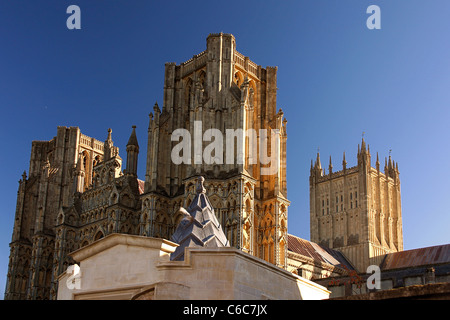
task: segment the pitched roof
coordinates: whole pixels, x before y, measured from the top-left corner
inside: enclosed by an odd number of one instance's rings
[[[352,266],[340,252],[326,247],[323,247],[317,244],[290,234],[288,234],[288,250],[293,252],[313,259],[316,261],[333,265],[337,267],[346,268],[350,270],[354,269]]]
[[[381,265],[381,270],[397,269],[404,268],[447,263],[450,263],[450,244],[441,245],[415,249],[387,254],[384,259]]]

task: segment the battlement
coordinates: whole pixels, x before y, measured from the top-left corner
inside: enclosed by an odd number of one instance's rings
[[[259,65],[249,59],[249,58],[232,47],[232,56],[228,56],[234,63],[236,68],[240,69],[242,71],[247,73],[255,78],[261,78],[263,75],[261,70],[273,71],[277,71],[278,67],[271,67],[263,68]],[[174,66],[181,67],[181,77],[184,77],[189,74],[201,68],[205,67],[208,60],[208,49],[207,49],[195,55],[191,58],[183,62],[178,65],[173,62],[168,62],[164,65],[169,66]],[[214,37],[232,37],[233,41],[235,41],[235,37],[231,34],[217,33],[210,33],[207,39]]]
[[[354,167],[347,168],[344,170],[342,170],[325,174],[325,170],[323,170],[323,174],[315,181],[319,183],[339,178],[349,174],[358,173],[358,166],[354,166]],[[381,177],[385,178],[387,180],[394,181],[393,177],[390,176],[390,175],[385,172],[380,171],[373,167],[370,167],[370,173],[377,174],[379,173]]]
[[[86,147],[91,148],[98,151],[103,152],[104,144],[105,143],[94,138],[92,138],[84,134],[80,133],[80,144],[82,147]]]
[[[357,173],[358,171],[358,166],[354,166],[354,167],[347,168],[344,170],[342,170],[326,174],[324,174],[316,181],[319,182],[323,182],[329,180],[338,178],[348,174]]]
[[[229,33],[225,33],[219,32],[221,33],[210,33],[207,38],[208,40],[211,37],[230,37],[234,39],[235,39],[234,35]]]

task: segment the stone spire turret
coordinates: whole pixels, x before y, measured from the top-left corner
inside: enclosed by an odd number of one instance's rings
[[[182,206],[179,210],[184,216],[172,237],[172,240],[180,245],[171,255],[171,260],[184,260],[185,247],[228,247],[229,243],[214,213],[214,210],[206,194],[206,190],[203,185],[205,178],[200,176],[197,181],[196,190],[196,195],[186,211]]]
[[[132,175],[137,176],[137,166],[139,150],[139,146],[135,131],[136,127],[133,124],[132,128],[132,132],[128,141],[126,148],[127,152],[127,156],[126,173],[128,175]]]

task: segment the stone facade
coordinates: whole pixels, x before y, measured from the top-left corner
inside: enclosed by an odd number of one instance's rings
[[[221,33],[208,35],[206,50],[180,65],[168,62],[165,66],[164,99],[162,111],[155,105],[150,117],[147,152],[147,169],[145,179],[145,191],[142,197],[142,212],[146,235],[169,238],[182,217],[176,214],[179,207],[190,203],[195,195],[195,176],[205,176],[207,193],[230,244],[235,247],[282,267],[286,267],[287,237],[287,212],[288,206],[286,180],[286,121],[281,110],[276,109],[276,87],[277,67],[262,68],[237,51],[235,38],[231,35]],[[233,162],[223,164],[205,163],[201,152],[210,143],[203,141],[199,150],[192,145],[190,163],[175,164],[171,159],[172,149],[167,147],[172,144],[170,133],[179,128],[187,129],[195,140],[203,140],[206,129],[218,129],[223,135],[229,129],[280,130],[280,140],[276,174],[263,175],[262,170],[268,165],[263,165],[258,152],[256,164],[251,162],[251,142],[243,136],[238,138],[246,148],[241,152],[232,152]],[[267,141],[258,135],[256,145],[266,144],[270,153],[275,152]],[[199,134],[195,136],[195,121],[200,121],[202,125]],[[228,155],[224,146],[224,155],[214,155],[225,160]]]
[[[393,162],[390,156],[385,162],[384,173],[380,171],[380,164],[377,153],[376,167],[372,168],[370,150],[363,139],[357,154],[358,166],[346,168],[345,152],[343,159],[343,167],[341,171],[334,172],[330,156],[329,172],[327,175],[322,168],[319,153],[314,165],[311,161],[310,180],[310,227],[311,241],[327,247],[337,249],[343,253],[360,272],[364,272],[369,265],[379,265],[385,254],[403,250],[403,241],[400,184],[398,165]]]
[[[200,288],[209,282],[224,292],[216,298],[265,298],[298,299],[305,296],[299,289],[299,283],[318,291],[321,299],[330,292],[310,284],[310,279],[325,285],[334,280],[330,288],[334,296],[345,296],[352,287],[335,284],[340,279],[352,279],[353,274],[363,275],[369,265],[380,265],[386,257],[395,257],[403,251],[403,240],[400,183],[398,165],[389,156],[381,172],[378,154],[374,169],[371,165],[371,154],[363,139],[357,154],[357,166],[348,168],[344,153],[341,171],[334,172],[330,157],[327,175],[322,167],[319,153],[310,170],[310,217],[311,241],[304,240],[287,233],[288,211],[286,176],[286,120],[276,104],[277,67],[262,68],[237,51],[235,39],[231,34],[210,34],[206,40],[206,50],[179,65],[172,63],[165,64],[164,97],[162,110],[156,102],[149,116],[145,176],[144,180],[138,179],[138,156],[140,149],[134,126],[127,144],[125,170],[117,147],[113,143],[110,128],[104,142],[86,136],[76,127],[58,127],[56,137],[49,141],[33,141],[28,175],[24,172],[19,185],[6,288],[5,299],[108,298],[146,299],[169,298],[211,298],[214,292],[204,296]],[[206,178],[202,189],[215,216],[214,225],[222,244],[231,247],[194,249],[187,245],[189,256],[183,256],[184,261],[169,261],[169,254],[175,250],[176,245],[168,241],[186,216],[180,208],[188,206],[198,195],[197,180],[200,175]],[[139,274],[137,283],[120,282],[116,288],[104,287],[115,274],[106,262],[132,247],[127,266],[142,271],[151,264],[152,274]],[[93,283],[88,295],[67,296],[68,291],[58,292],[67,267],[83,260],[86,279],[92,276]],[[232,148],[223,147],[223,154],[204,152],[211,149],[214,129],[226,136],[227,129],[234,131]],[[173,149],[185,139],[173,133],[184,128],[192,137],[189,148],[182,150],[183,163],[173,162]],[[194,261],[202,266],[190,275],[206,274],[202,286],[182,278],[184,272],[191,269]],[[448,281],[448,270],[436,265],[438,279]],[[417,285],[422,278],[421,269],[405,280]],[[278,132],[279,143],[260,133],[265,130]],[[238,129],[244,132],[255,130],[255,137],[240,135]],[[89,257],[95,257],[96,262],[87,269]],[[206,226],[208,219],[199,220],[198,227]],[[253,279],[252,285],[246,282],[244,275]],[[95,265],[104,266],[108,270],[96,270]],[[120,238],[123,246],[111,244]],[[385,278],[383,284],[388,289],[390,280]],[[234,143],[238,141],[242,143],[242,151]],[[268,174],[266,169],[273,166],[275,170]],[[126,269],[121,273],[133,276]]]
[[[5,295],[5,299],[41,299],[50,297],[50,291],[53,281],[52,276],[55,263],[56,233],[56,220],[62,209],[73,205],[74,195],[87,189],[84,187],[90,185],[92,181],[92,167],[98,163],[103,156],[103,143],[81,133],[77,127],[58,127],[56,136],[51,141],[33,141],[28,176],[24,173],[19,183],[14,227],[10,246],[11,250]]]
[[[86,136],[76,127],[58,127],[57,136],[49,141],[36,141],[32,143],[29,177],[24,174],[19,184],[15,222],[12,239],[5,299],[55,299],[57,294],[57,277],[74,261],[68,254],[110,234],[121,233],[170,239],[183,216],[179,211],[180,207],[190,203],[195,196],[195,181],[200,174],[206,178],[205,187],[217,218],[231,246],[283,268],[287,266],[287,212],[288,206],[286,182],[286,121],[281,110],[276,111],[277,67],[262,68],[237,51],[235,39],[231,34],[209,34],[206,43],[206,50],[180,65],[169,63],[165,64],[164,97],[162,111],[156,103],[149,117],[145,181],[139,180],[137,176],[139,146],[134,127],[127,145],[126,169],[122,171],[122,161],[118,148],[113,145],[111,129],[104,142]],[[274,173],[267,175],[263,170],[275,164],[261,160],[261,152],[252,153],[254,144],[250,137],[236,135],[233,140],[239,139],[245,148],[231,152],[231,163],[221,164],[202,161],[202,154],[193,146],[191,163],[174,164],[171,158],[172,149],[177,143],[170,138],[175,129],[184,129],[206,141],[204,134],[207,129],[218,129],[224,134],[227,129],[240,130],[277,130],[280,138],[278,144],[273,144],[271,139],[257,134],[256,145],[266,146],[266,157],[276,158]],[[209,143],[203,140],[200,150],[205,150]],[[199,132],[195,131],[197,121],[202,121]],[[225,145],[223,159],[227,156]]]

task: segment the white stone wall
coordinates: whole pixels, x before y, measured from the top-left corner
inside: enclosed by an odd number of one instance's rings
[[[304,299],[328,299],[330,292],[326,288],[289,272],[272,264],[232,247],[216,248],[187,248],[185,261],[172,261],[168,259],[170,252],[177,248],[175,243],[162,239],[115,234],[106,237],[72,254],[75,260],[80,261],[81,275],[81,288],[72,290],[66,286],[67,274],[62,274],[59,278],[58,299],[187,299],[213,299],[217,300],[262,299]]]

